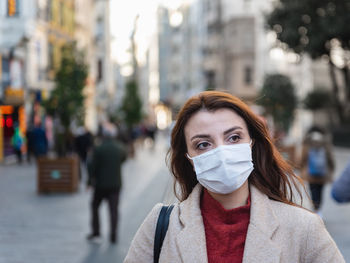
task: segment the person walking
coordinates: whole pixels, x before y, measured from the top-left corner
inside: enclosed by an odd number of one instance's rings
[[[32,156],[34,155],[34,151],[33,134],[33,127],[30,125],[26,131],[26,138],[27,156],[27,162],[30,163],[31,163]]]
[[[41,123],[37,122],[39,123],[36,123],[31,135],[32,137],[32,145],[34,154],[36,158],[44,156],[46,156],[48,149],[48,142],[47,137],[45,131],[41,126]]]
[[[24,140],[25,141],[19,126],[17,124],[14,129],[14,133],[11,139],[11,143],[16,154],[18,163],[22,163],[22,148],[24,144]]]
[[[314,211],[320,215],[321,215],[320,209],[322,204],[322,200],[323,190],[325,184],[331,182],[333,174],[334,168],[334,162],[332,153],[331,146],[326,137],[326,132],[320,127],[315,126],[310,128],[306,134],[303,144],[302,154],[301,159],[301,176],[304,180],[308,182],[312,200]]]
[[[111,243],[117,243],[117,237],[118,212],[119,194],[122,186],[121,169],[122,164],[126,159],[126,152],[123,146],[114,139],[116,135],[116,128],[111,125],[104,125],[102,133],[102,143],[94,148],[91,159],[88,163],[88,172],[89,176],[88,183],[88,187],[93,187],[93,194],[91,204],[91,232],[87,237],[88,240],[93,240],[100,237],[100,231],[99,208],[102,201],[105,200],[108,202],[110,219],[110,239]]]
[[[90,131],[85,128],[86,127],[81,127],[81,130],[80,128],[79,133],[75,139],[74,142],[75,149],[78,154],[81,161],[84,165],[85,166],[86,165],[88,153],[91,149],[93,145],[93,136]]]
[[[171,147],[169,155],[169,165],[180,192],[176,194],[181,202],[173,205],[168,227],[159,256],[159,262],[189,262],[193,263],[232,262],[277,262],[281,263],[298,262],[302,263],[311,262],[346,262],[325,227],[320,217],[296,203],[294,198],[302,195],[299,178],[294,174],[293,169],[282,157],[273,144],[265,125],[244,102],[227,93],[216,91],[206,91],[189,99],[180,111],[171,136]],[[156,227],[162,204],[156,204],[135,235],[124,263],[154,263],[154,251],[158,251],[155,240]]]
[[[341,203],[346,203],[350,202],[350,158],[345,168],[335,182],[333,183],[331,191],[331,195],[336,202]]]
[[[84,172],[84,175],[87,168],[87,157],[93,145],[93,135],[84,127],[79,127],[77,136],[74,139],[74,148],[77,153],[79,157],[80,162],[79,163],[79,179],[82,180],[82,175]]]

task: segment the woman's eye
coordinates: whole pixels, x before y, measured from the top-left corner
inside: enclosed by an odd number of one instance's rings
[[[233,135],[229,137],[229,141],[232,142],[238,142],[240,138],[240,136],[238,135]]]
[[[205,149],[211,145],[207,142],[202,142],[198,144],[197,143],[196,149],[200,149],[201,150]]]

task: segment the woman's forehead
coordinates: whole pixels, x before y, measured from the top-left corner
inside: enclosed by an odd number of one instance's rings
[[[188,133],[192,134],[198,132],[205,130],[214,130],[216,131],[225,130],[234,126],[238,126],[243,129],[247,129],[247,126],[243,118],[234,111],[230,109],[222,108],[224,109],[219,109],[214,111],[202,110],[197,112],[193,115],[191,117],[188,121],[185,126],[185,134]]]

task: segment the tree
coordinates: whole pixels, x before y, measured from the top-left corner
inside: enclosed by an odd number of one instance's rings
[[[278,40],[286,44],[291,49],[298,54],[307,53],[314,59],[320,58],[324,56],[328,57],[330,73],[332,84],[334,100],[339,118],[342,122],[350,117],[344,115],[344,105],[350,104],[350,79],[349,70],[350,30],[346,27],[350,22],[350,0],[279,0],[274,9],[266,18],[268,28],[276,32]],[[335,76],[336,65],[333,60],[332,52],[336,47],[344,50],[342,58],[344,62],[341,70],[345,84],[343,88],[346,95],[346,101],[343,105],[339,97],[340,91],[340,87]]]
[[[272,74],[265,77],[264,83],[259,95],[260,99],[258,99],[257,103],[264,107],[266,113],[272,116],[277,130],[282,131],[288,131],[289,128],[294,118],[294,111],[297,105],[297,99],[294,87],[288,77],[280,74]]]
[[[331,108],[334,104],[332,99],[332,96],[330,92],[326,90],[321,88],[318,88],[308,93],[304,99],[303,102],[305,108],[312,111],[315,111],[323,109],[327,109]]]
[[[138,93],[138,87],[136,81],[132,80],[126,84],[126,92],[122,102],[121,111],[124,120],[129,129],[131,129],[133,125],[139,123],[141,120],[143,116],[142,111],[142,102]]]
[[[323,112],[323,113],[328,115],[328,118],[327,118],[330,123],[330,125],[334,125],[332,115],[333,115],[334,103],[331,92],[321,87],[316,87],[316,88],[308,93],[303,100],[302,103],[305,109],[309,110],[315,113],[320,112],[318,113]]]
[[[57,138],[61,143],[66,141],[69,131],[69,127],[73,120],[79,120],[81,121],[84,115],[84,105],[83,107],[84,100],[83,89],[84,89],[88,73],[87,65],[85,63],[83,54],[76,50],[75,43],[65,45],[62,49],[62,54],[60,67],[55,76],[55,87],[47,101],[44,101],[43,105],[46,110],[47,114],[58,118],[64,129],[62,136],[64,138]],[[63,146],[63,149],[60,150],[60,154],[64,155],[67,149]]]

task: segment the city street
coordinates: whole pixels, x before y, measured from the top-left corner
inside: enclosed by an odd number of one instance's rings
[[[119,240],[117,245],[111,245],[108,240],[108,217],[106,203],[101,207],[102,239],[101,243],[90,243],[86,241],[86,236],[89,232],[89,205],[91,192],[86,191],[83,181],[78,192],[73,194],[60,194],[38,195],[36,191],[36,169],[34,164],[5,164],[0,166],[0,263],[59,263],[122,262],[134,234],[146,215],[157,202],[167,202],[171,200],[172,181],[164,161],[168,143],[166,137],[158,135],[158,142],[153,150],[149,145],[139,147],[134,159],[128,159],[123,168],[123,189],[121,195],[120,211]],[[350,262],[350,205],[338,205],[331,200],[329,195],[330,187],[325,188],[323,216],[326,226],[342,252],[346,260]],[[335,148],[335,155],[337,168],[336,175],[342,170],[350,156],[350,149]]]

